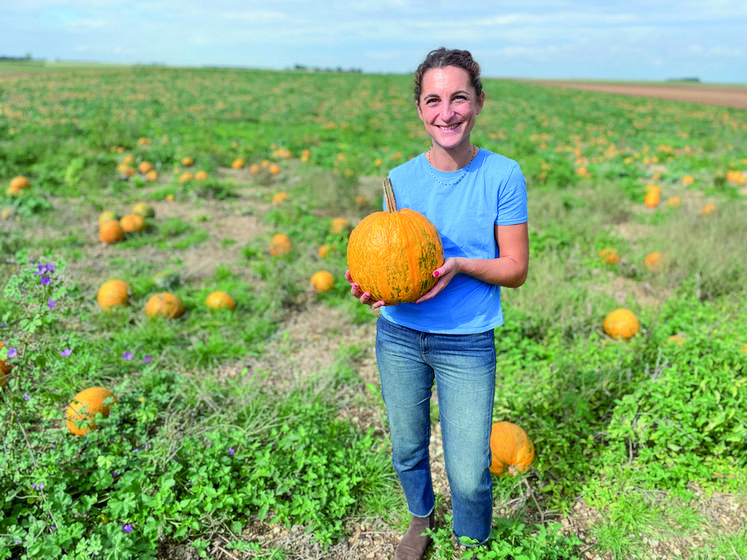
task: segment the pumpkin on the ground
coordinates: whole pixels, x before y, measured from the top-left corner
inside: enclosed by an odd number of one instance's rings
[[[6,361],[0,358],[0,388],[7,386],[9,374],[13,367],[13,366]],[[4,343],[0,340],[0,348],[4,348]]]
[[[490,471],[496,475],[507,473],[513,476],[528,469],[534,460],[535,452],[533,443],[521,427],[511,422],[503,421],[492,423],[490,439],[491,460]]]
[[[124,233],[125,233],[119,221],[111,220],[100,224],[99,229],[99,240],[104,243],[109,244],[114,244],[118,242],[123,241],[125,237]]]
[[[207,296],[206,301],[206,306],[210,309],[214,310],[225,309],[234,310],[236,305],[234,300],[231,295],[224,291],[214,291]]]
[[[126,233],[138,233],[144,231],[146,226],[145,221],[143,217],[137,214],[129,214],[124,216],[120,219],[120,223],[122,230]]]
[[[270,255],[275,256],[281,256],[286,254],[290,252],[291,248],[291,242],[287,235],[282,233],[278,233],[273,236],[270,242],[269,249]]]
[[[630,310],[623,308],[618,308],[609,313],[605,318],[603,322],[603,328],[605,333],[611,337],[617,339],[622,339],[626,340],[632,338],[635,334],[639,332],[640,326],[639,322],[635,314]]]
[[[599,253],[600,257],[604,263],[612,265],[620,262],[621,258],[619,254],[615,248],[611,247],[604,247]]]
[[[132,209],[132,213],[140,216],[144,218],[155,218],[155,209],[148,203],[144,201],[140,201],[135,204]]]
[[[169,292],[161,292],[151,296],[146,303],[145,312],[146,316],[151,317],[162,316],[168,319],[177,318],[183,314],[185,310],[182,300],[176,294]]]
[[[104,210],[99,216],[98,221],[99,225],[112,220],[119,221],[120,215],[116,211],[110,210]]]
[[[444,258],[442,241],[436,228],[425,216],[414,210],[407,208],[397,210],[393,189],[388,177],[384,184],[386,210],[371,214],[362,220],[351,232],[347,247],[347,262],[351,277],[365,292],[369,292],[373,300],[393,304],[415,301],[432,287],[437,281],[432,272],[444,263]]]
[[[97,294],[97,302],[104,311],[109,311],[116,306],[125,306],[129,305],[129,297],[131,293],[131,287],[126,281],[119,279],[114,279],[104,282],[100,287]]]
[[[310,280],[310,285],[314,291],[327,291],[334,287],[335,281],[334,276],[328,271],[324,270],[320,270],[313,274]]]
[[[661,272],[664,267],[665,263],[665,258],[663,254],[657,251],[655,251],[648,254],[644,259],[644,264],[649,271],[654,272]]]
[[[14,189],[27,189],[31,187],[30,181],[27,177],[23,176],[17,176],[10,180],[9,186]]]
[[[96,429],[96,425],[94,419],[97,414],[101,414],[105,417],[109,416],[111,404],[118,402],[116,396],[108,389],[101,387],[90,387],[78,393],[71,402],[68,407],[65,415],[67,428],[73,435],[83,435],[87,434],[89,430]]]
[[[345,218],[341,217],[337,217],[332,219],[330,227],[330,232],[333,234],[346,233],[350,231],[352,227],[349,221]]]

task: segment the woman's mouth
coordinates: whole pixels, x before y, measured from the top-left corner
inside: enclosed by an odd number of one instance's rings
[[[460,127],[462,123],[458,123],[447,125],[436,125],[439,129],[445,132],[451,132],[455,130]]]

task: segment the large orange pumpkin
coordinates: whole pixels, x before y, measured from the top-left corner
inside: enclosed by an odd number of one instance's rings
[[[151,296],[146,303],[145,312],[146,316],[151,317],[162,316],[170,319],[177,318],[183,314],[185,310],[182,300],[177,295],[170,292],[161,292]]]
[[[498,476],[507,472],[515,477],[517,473],[526,471],[532,464],[535,454],[533,443],[524,430],[518,425],[505,421],[492,423],[490,440],[491,460],[490,471]]]
[[[391,182],[387,177],[384,184],[386,210],[371,214],[362,220],[351,232],[347,248],[347,263],[352,279],[365,291],[369,292],[373,300],[393,304],[415,301],[432,287],[436,281],[432,272],[444,263],[444,258],[442,241],[436,228],[425,216],[414,210],[406,208],[398,212]]]
[[[128,299],[131,292],[131,287],[126,281],[118,279],[113,279],[103,283],[100,287],[97,294],[97,302],[104,311],[109,311],[116,306],[127,306],[129,303]]]
[[[639,331],[640,327],[639,322],[635,314],[630,310],[623,308],[618,308],[609,313],[605,318],[603,322],[603,328],[606,334],[613,338],[626,340],[631,338]]]
[[[97,428],[94,420],[95,416],[99,413],[108,418],[110,411],[110,405],[117,402],[116,396],[108,389],[101,387],[90,387],[78,393],[69,405],[65,414],[67,428],[73,435],[85,435],[89,430]],[[103,403],[108,398],[112,398],[112,403]]]

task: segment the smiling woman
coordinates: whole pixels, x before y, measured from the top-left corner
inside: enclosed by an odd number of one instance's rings
[[[363,289],[348,270],[352,296],[382,312],[377,324],[376,357],[392,440],[393,459],[412,517],[408,530],[396,549],[395,560],[421,560],[431,540],[424,532],[434,528],[435,500],[429,460],[430,426],[430,402],[433,382],[437,385],[445,464],[451,489],[454,535],[468,547],[485,543],[491,534],[492,492],[490,438],[495,390],[496,357],[494,329],[503,324],[500,287],[518,287],[526,280],[528,265],[527,194],[523,175],[516,161],[473,145],[470,136],[485,102],[479,67],[468,51],[440,49],[431,51],[415,73],[415,109],[433,143],[430,150],[391,170],[389,176],[398,208],[414,210],[432,221],[443,243],[444,262],[431,271],[435,283],[413,303],[387,304]],[[380,266],[396,268],[396,254]]]

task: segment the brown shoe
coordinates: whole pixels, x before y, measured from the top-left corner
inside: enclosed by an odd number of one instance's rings
[[[433,511],[428,517],[419,517],[413,516],[407,531],[395,550],[394,560],[421,560],[427,548],[431,541],[431,537],[423,534],[429,529],[433,529],[436,524]]]

